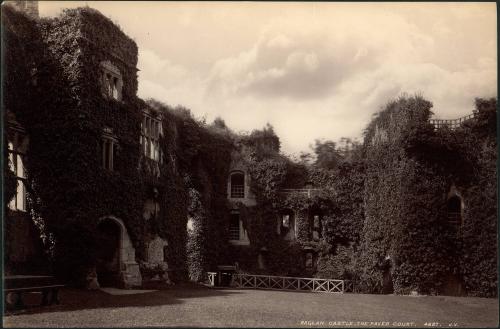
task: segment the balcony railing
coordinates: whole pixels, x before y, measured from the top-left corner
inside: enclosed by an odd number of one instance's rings
[[[289,194],[296,193],[301,194],[308,197],[309,198],[316,195],[320,194],[323,189],[317,188],[304,188],[300,189],[281,189],[279,192],[279,193],[284,194]]]
[[[449,127],[450,129],[454,129],[459,127],[465,122],[475,117],[475,113],[456,119],[445,120],[443,119],[430,119],[429,122],[433,125],[434,125],[435,129],[438,129],[445,126]]]

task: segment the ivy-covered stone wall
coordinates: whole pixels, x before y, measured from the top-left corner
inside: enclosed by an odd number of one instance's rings
[[[361,250],[358,261],[360,282],[364,291],[384,291],[390,284],[396,293],[408,293],[413,290],[422,293],[445,293],[451,281],[463,286],[468,294],[490,296],[496,291],[496,261],[495,250],[496,212],[496,183],[489,191],[479,192],[479,180],[486,170],[480,159],[488,156],[490,167],[493,163],[496,146],[494,128],[496,101],[490,99],[488,110],[482,109],[478,101],[478,115],[463,127],[452,131],[446,128],[436,131],[429,121],[431,103],[420,97],[404,97],[388,105],[368,127],[365,137],[366,166],[365,189],[365,224],[362,231]],[[455,186],[463,191],[464,214],[463,224],[458,227],[449,224],[446,206],[450,190]],[[480,211],[474,205],[480,198],[488,212]],[[482,260],[481,266],[473,265],[476,261],[469,257],[472,252]],[[490,182],[496,182],[496,174],[490,168],[488,172]],[[476,217],[468,215],[472,209],[477,213]],[[475,197],[471,197],[471,191],[476,191]]]
[[[143,179],[137,169],[140,157],[139,135],[142,117],[141,104],[136,95],[137,85],[136,65],[137,61],[137,48],[134,42],[129,38],[106,17],[91,8],[67,9],[58,17],[41,21],[42,38],[51,56],[58,64],[67,84],[64,88],[65,94],[53,89],[54,95],[43,95],[44,98],[52,97],[70,102],[72,106],[45,110],[50,113],[42,118],[33,110],[32,115],[37,116],[38,124],[35,134],[44,134],[38,138],[42,141],[51,140],[44,147],[31,152],[35,156],[30,156],[30,174],[42,201],[42,217],[46,220],[48,230],[54,234],[56,249],[55,260],[62,263],[56,268],[71,272],[61,274],[83,277],[75,268],[85,271],[95,265],[97,241],[96,231],[100,218],[112,215],[123,221],[134,246],[139,253],[143,247],[144,226],[141,222],[146,189]],[[118,100],[104,96],[102,91],[100,63],[109,60],[119,71],[123,79],[122,99]],[[104,128],[110,128],[117,139],[117,150],[113,155],[114,167],[112,171],[103,168],[101,142]]]
[[[189,273],[194,280],[202,280],[206,270],[216,262],[216,258],[223,246],[219,241],[227,241],[226,231],[219,229],[227,224],[226,183],[232,144],[225,135],[208,129],[204,123],[193,118],[187,109],[173,109],[153,101],[148,104],[137,98],[137,45],[112,22],[97,11],[89,8],[70,9],[53,19],[32,20],[10,8],[3,10],[3,25],[6,31],[3,40],[7,53],[6,64],[10,71],[6,75],[4,90],[6,95],[5,104],[26,130],[32,141],[27,152],[26,169],[30,188],[29,209],[35,218],[41,218],[47,239],[46,249],[51,251],[57,274],[73,282],[83,283],[89,270],[95,266],[99,241],[98,227],[99,219],[108,216],[113,216],[122,220],[135,250],[136,260],[140,263],[142,271],[154,272],[158,270],[148,263],[148,252],[151,241],[166,240],[166,256],[170,279],[183,281]],[[160,140],[163,160],[158,164],[160,175],[155,174],[155,164],[142,155],[142,149],[139,143],[144,109],[154,116],[162,116],[163,134]],[[122,81],[121,99],[108,98],[103,92],[101,66],[102,62],[108,62],[119,71]],[[101,142],[105,128],[110,129],[117,140],[117,150],[113,155],[114,167],[112,171],[103,168]],[[186,227],[188,216],[203,218],[203,236],[188,238]],[[143,217],[146,202],[157,203],[159,214],[147,219]],[[199,197],[200,209],[192,208],[197,193]],[[12,173],[6,169],[7,177],[12,177]],[[199,255],[191,251],[195,245]],[[31,82],[35,73],[36,83]]]

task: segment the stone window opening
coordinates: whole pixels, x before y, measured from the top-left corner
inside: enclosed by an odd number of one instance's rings
[[[189,233],[193,233],[194,229],[194,222],[192,218],[188,218],[187,224],[186,225],[186,229],[188,233],[189,235]]]
[[[321,215],[317,214],[314,214],[313,217],[313,227],[312,231],[313,239],[314,241],[318,241],[322,236],[322,222]]]
[[[281,236],[287,240],[294,240],[296,237],[295,217],[292,211],[285,211],[279,216],[278,220],[277,231],[276,229],[277,234]]]
[[[232,240],[239,240],[240,238],[240,228],[239,221],[240,221],[239,217],[239,213],[232,213],[230,217],[230,224],[229,239]]]
[[[114,171],[115,167],[115,161],[118,149],[118,140],[110,128],[105,128],[101,140],[101,150],[102,154],[101,156],[102,162],[101,164],[103,168],[109,171]]]
[[[118,79],[117,77],[113,77],[112,80],[112,96],[113,98],[118,100],[119,99],[118,86]]]
[[[290,226],[290,215],[286,214],[284,215],[283,216],[282,225],[283,227],[288,229]]]
[[[314,265],[314,258],[312,252],[307,252],[305,258],[305,266],[307,270],[309,270],[313,269]]]
[[[229,242],[233,244],[240,245],[248,245],[249,242],[246,230],[243,226],[243,222],[240,215],[239,211],[232,211],[230,215],[229,236]]]
[[[148,220],[156,220],[159,218],[160,210],[160,205],[159,201],[160,193],[158,189],[159,188],[153,187],[148,191],[147,198],[144,203],[143,210],[143,219]]]
[[[154,117],[147,112],[143,112],[143,120],[141,124],[141,132],[140,143],[142,147],[143,153],[145,157],[152,160],[157,162],[162,163],[162,154],[160,146],[160,138],[163,134],[161,118],[157,117]]]
[[[230,194],[231,198],[244,198],[245,196],[245,181],[244,183],[245,178],[244,173],[239,171],[231,174],[230,179],[230,183],[231,187],[230,190]]]
[[[114,99],[120,101],[122,100],[122,92],[123,82],[121,74],[117,67],[113,65],[110,61],[104,61],[100,63],[101,84],[103,95],[107,98]]]
[[[9,169],[13,172],[16,177],[17,183],[16,192],[12,200],[9,202],[8,207],[12,210],[23,211],[23,212],[27,211],[27,200],[26,177],[26,172],[24,164],[28,140],[28,139],[23,129],[16,129],[9,133],[8,148],[8,157],[9,159],[8,163]]]

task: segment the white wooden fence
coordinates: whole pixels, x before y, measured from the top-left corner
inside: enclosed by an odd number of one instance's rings
[[[336,293],[353,292],[354,288],[353,282],[348,280],[325,279],[317,278],[305,278],[289,277],[262,275],[242,274],[236,273],[232,275],[231,285],[237,288],[266,289],[279,290],[306,291],[317,292]],[[216,285],[216,277],[217,273],[213,272],[208,272],[209,283],[213,286]]]

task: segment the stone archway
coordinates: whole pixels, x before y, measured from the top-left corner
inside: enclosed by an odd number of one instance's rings
[[[132,244],[126,228],[123,221],[113,216],[105,216],[99,219],[98,228],[104,241],[104,244],[98,262],[96,270],[100,284],[109,285],[115,285],[127,288],[133,286],[140,286],[142,283],[142,278],[138,264],[135,259],[135,250]]]

